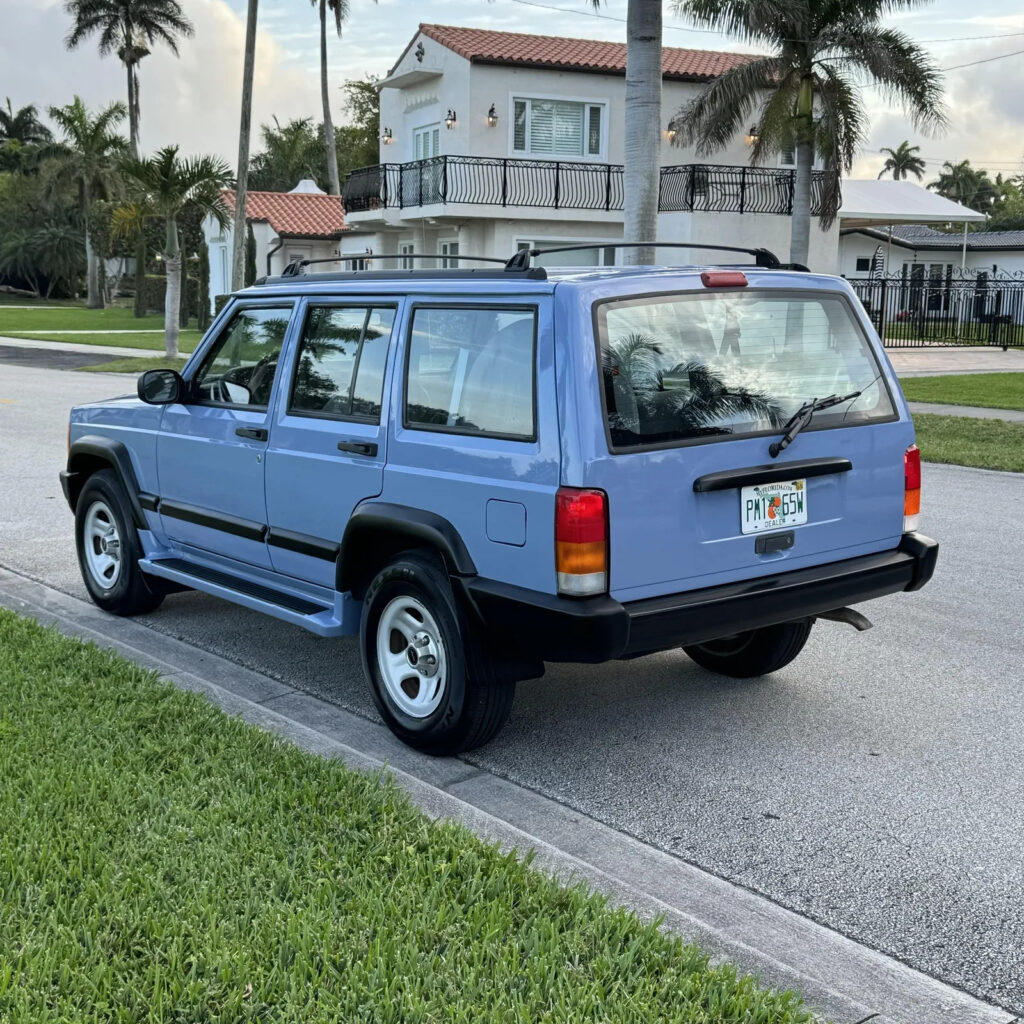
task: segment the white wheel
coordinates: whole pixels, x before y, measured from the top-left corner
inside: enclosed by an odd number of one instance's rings
[[[409,595],[395,597],[386,605],[377,625],[376,647],[377,659],[381,677],[389,697],[402,712],[412,718],[423,719],[431,715],[441,703],[448,681],[448,660],[440,629],[432,615],[418,599]]]
[[[118,583],[122,569],[122,542],[114,514],[105,501],[96,498],[87,509],[83,528],[84,556],[86,567],[94,583],[103,590],[110,590]]]

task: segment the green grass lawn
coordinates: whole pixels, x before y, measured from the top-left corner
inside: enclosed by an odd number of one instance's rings
[[[942,376],[901,378],[900,384],[907,400],[977,406],[1013,410],[1024,410],[1024,372],[968,374]]]
[[[13,332],[0,332],[0,336],[42,341],[71,342],[76,344],[97,345],[110,345],[118,347],[164,351],[164,335],[162,329],[140,334],[80,334],[57,332],[49,332],[44,336]],[[198,330],[181,330],[179,337],[179,350],[183,352],[192,352],[202,336]]]
[[[84,330],[163,330],[163,314],[150,314],[137,319],[130,308],[115,307],[99,310],[91,310],[81,306],[63,306],[55,309],[45,308],[21,309],[0,307],[0,335],[28,331],[40,331],[53,332]]]
[[[1024,472],[1024,424],[1005,421],[915,413],[913,417],[919,446],[924,460],[993,469]]]
[[[811,1024],[796,996],[765,991],[727,966],[710,966],[704,954],[580,887],[566,888],[453,823],[431,823],[385,777],[355,773],[223,714],[202,698],[177,691],[133,664],[0,609],[0,1021],[179,1021],[432,1022],[676,1021],[680,1024]]]
[[[104,363],[84,366],[78,368],[80,372],[101,373],[121,373],[137,375],[148,369],[172,368],[180,371],[185,365],[187,358],[169,359],[165,357],[128,357],[111,361]]]

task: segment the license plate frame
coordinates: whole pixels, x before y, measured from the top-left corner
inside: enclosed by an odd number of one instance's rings
[[[757,484],[741,488],[739,508],[741,533],[745,535],[755,535],[773,531],[790,529],[808,523],[808,500],[806,478],[767,484]]]

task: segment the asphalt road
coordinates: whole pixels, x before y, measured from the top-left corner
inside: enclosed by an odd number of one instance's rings
[[[835,623],[818,623],[806,650],[792,665],[768,679],[743,682],[712,677],[675,652],[599,667],[551,666],[545,679],[521,685],[508,729],[469,761],[548,795],[1017,1013],[1024,1014],[1024,538],[1024,476],[928,464],[925,469],[923,530],[943,542],[937,578],[920,594],[892,596],[863,607],[877,626],[865,635]],[[74,555],[71,520],[56,479],[65,457],[66,414],[70,404],[130,391],[132,382],[113,377],[0,365],[0,563],[83,597]],[[196,593],[171,596],[146,623],[374,718],[352,640],[327,640]]]
[[[105,354],[57,349],[34,348],[0,344],[0,370],[7,366],[22,366],[68,370],[110,362],[121,357]]]

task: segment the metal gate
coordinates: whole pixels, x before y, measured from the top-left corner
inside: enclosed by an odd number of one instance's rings
[[[853,279],[849,281],[887,347],[967,346],[1024,347],[1024,275],[990,275],[983,271],[969,270],[964,274],[926,275],[926,265],[916,263],[905,275]]]

